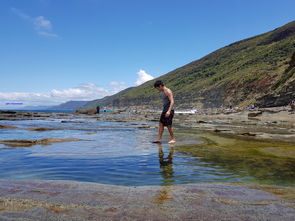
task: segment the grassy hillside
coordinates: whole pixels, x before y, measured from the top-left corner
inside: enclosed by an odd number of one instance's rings
[[[269,106],[284,105],[288,103],[290,98],[294,98],[295,76],[295,20],[281,27],[269,32],[231,44],[216,51],[198,60],[170,72],[158,78],[164,81],[167,86],[173,90],[176,102],[176,107],[181,108],[202,108],[226,106],[230,104],[237,105],[243,107],[253,103],[257,103],[262,106]],[[92,101],[85,105],[84,108],[92,108],[98,105],[121,108],[130,107],[136,107],[160,108],[161,104],[159,97],[159,93],[153,89],[154,80],[137,87],[129,88],[115,95]],[[276,102],[279,96],[280,101]]]

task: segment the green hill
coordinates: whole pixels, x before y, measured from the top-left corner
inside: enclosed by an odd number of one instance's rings
[[[164,82],[166,86],[172,89],[174,93],[177,108],[205,108],[225,106],[231,104],[242,107],[255,103],[261,106],[274,106],[287,105],[291,98],[295,99],[295,20],[281,27],[269,32],[231,44],[216,51],[198,60],[170,72],[158,78]],[[92,108],[98,105],[103,106],[120,108],[124,108],[128,107],[133,108],[137,107],[153,109],[152,108],[161,108],[161,101],[159,97],[159,92],[153,89],[153,84],[156,79],[135,87],[129,88],[114,95],[89,102],[82,108],[87,109]]]

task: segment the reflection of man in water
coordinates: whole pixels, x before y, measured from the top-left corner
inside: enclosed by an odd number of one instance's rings
[[[159,158],[160,168],[162,169],[161,174],[163,178],[163,184],[165,185],[172,184],[173,182],[173,173],[174,175],[173,166],[173,161],[174,147],[172,146],[171,145],[170,150],[168,155],[165,159],[163,150],[161,144],[158,144],[159,148]]]

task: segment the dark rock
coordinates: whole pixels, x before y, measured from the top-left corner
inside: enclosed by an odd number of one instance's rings
[[[77,110],[73,113],[76,114],[87,114],[91,115],[92,114],[96,114],[100,112],[97,112],[97,109],[90,109],[88,110]]]
[[[15,111],[0,111],[0,114],[14,114],[18,112]]]
[[[57,116],[69,116],[71,114],[65,113],[56,113]]]
[[[231,131],[230,129],[219,129],[216,128],[212,131],[214,132],[218,132],[216,133],[220,132]]]
[[[256,105],[260,106],[261,107],[272,107],[285,106],[287,105],[294,99],[295,95],[295,81],[292,81],[279,92],[276,94],[270,94],[262,97],[258,99]]]
[[[55,130],[59,130],[56,128],[26,128],[27,130],[36,131],[42,131]]]
[[[254,112],[248,113],[248,117],[256,117],[262,114],[264,112],[260,111],[256,111]]]
[[[72,121],[66,120],[62,120],[61,123],[84,123],[81,121]]]
[[[260,119],[258,118],[252,117],[248,117],[248,120],[260,121]]]
[[[256,134],[249,132],[244,132],[246,133],[241,133],[241,135],[248,136],[256,136]]]
[[[6,129],[11,128],[17,128],[17,127],[9,125],[0,125],[0,129],[5,129],[8,128]]]

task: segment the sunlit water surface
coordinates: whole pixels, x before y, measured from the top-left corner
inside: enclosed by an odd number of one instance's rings
[[[2,121],[1,124],[15,125],[19,128],[46,127],[59,128],[59,130],[55,130],[40,132],[21,129],[1,129],[0,134],[0,140],[15,139],[39,139],[47,137],[62,138],[78,138],[82,141],[55,143],[49,146],[37,145],[30,147],[24,147],[12,148],[4,145],[0,145],[0,169],[1,179],[33,180],[37,179],[52,180],[71,180],[93,182],[106,184],[125,185],[164,185],[179,184],[201,182],[255,182],[255,180],[242,171],[237,174],[228,171],[216,164],[206,163],[197,157],[193,157],[185,153],[177,152],[177,143],[174,147],[167,144],[158,145],[150,143],[157,135],[157,130],[152,129],[138,129],[134,124],[114,122],[105,122],[101,121],[80,119],[75,123],[61,123],[61,119],[55,119],[53,120],[15,121]],[[167,142],[169,138],[166,134],[163,140]]]

